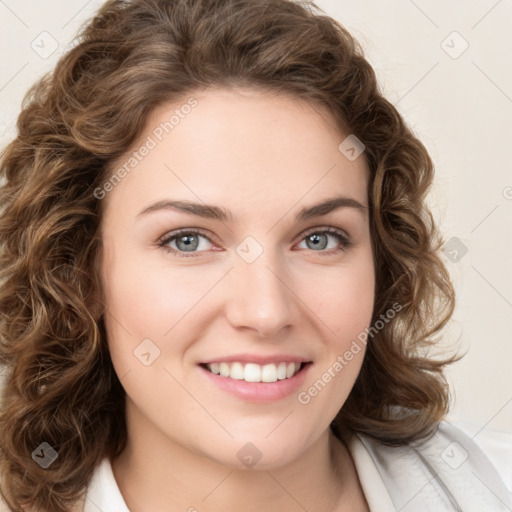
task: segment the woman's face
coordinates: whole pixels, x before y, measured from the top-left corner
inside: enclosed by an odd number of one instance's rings
[[[367,199],[368,168],[364,157],[338,148],[347,135],[339,132],[327,112],[295,98],[248,89],[233,90],[209,88],[178,104],[158,106],[133,150],[117,161],[111,173],[118,175],[105,186],[101,274],[108,344],[115,370],[126,392],[129,436],[160,450],[182,448],[236,468],[256,460],[259,468],[270,468],[293,460],[322,436],[345,401],[357,377],[364,357],[364,346],[356,338],[370,324],[374,298],[374,274]],[[333,208],[317,206],[336,198],[344,198]],[[296,365],[302,368],[294,377]]]

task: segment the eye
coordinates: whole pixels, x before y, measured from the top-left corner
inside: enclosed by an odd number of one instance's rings
[[[194,253],[201,252],[208,250],[208,243],[212,243],[210,239],[203,233],[197,230],[180,230],[161,240],[158,245],[165,250],[181,257],[187,257],[194,256]],[[206,240],[208,242],[202,242],[202,240]]]
[[[331,254],[346,250],[353,244],[350,238],[342,231],[335,228],[329,227],[330,228],[322,229],[316,228],[313,230],[308,232],[301,241],[306,243],[306,248],[311,249],[316,252],[321,252],[327,254]],[[333,244],[329,244],[329,238],[336,240]],[[326,248],[331,250],[325,251]]]
[[[206,234],[199,230],[195,229],[183,229],[167,235],[159,241],[158,246],[168,252],[179,257],[192,257],[197,255],[197,253],[208,251],[208,244],[212,244],[211,240]],[[335,228],[330,227],[325,229],[315,228],[303,236],[301,243],[305,242],[308,249],[328,255],[346,250],[353,244],[350,238],[342,231]],[[329,238],[334,239],[335,244],[329,244]]]

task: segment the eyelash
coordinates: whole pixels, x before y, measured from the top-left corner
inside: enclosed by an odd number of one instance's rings
[[[350,238],[342,231],[332,227],[327,228],[315,228],[304,233],[300,241],[301,242],[307,237],[314,234],[328,234],[334,236],[342,245],[338,248],[325,251],[312,251],[326,256],[347,251],[353,244]],[[158,247],[178,257],[195,257],[204,251],[191,252],[187,254],[183,251],[178,251],[167,246],[169,243],[183,235],[200,235],[207,239],[211,243],[213,243],[205,232],[199,229],[181,229],[159,240]]]

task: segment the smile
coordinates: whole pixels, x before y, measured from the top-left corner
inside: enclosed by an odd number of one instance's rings
[[[204,367],[214,374],[237,380],[243,380],[247,382],[259,382],[270,383],[291,378],[299,372],[301,368],[305,363],[284,362],[261,365],[254,363],[228,362],[222,362],[218,363],[213,363],[205,364]]]
[[[242,400],[256,403],[273,402],[294,396],[302,386],[313,363],[309,362],[285,362],[267,363],[262,365],[254,363],[242,363],[237,361],[227,362],[203,363],[198,365],[201,373],[209,383],[223,392]]]

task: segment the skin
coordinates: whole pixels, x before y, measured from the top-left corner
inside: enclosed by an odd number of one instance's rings
[[[364,355],[364,348],[306,406],[298,402],[297,393],[308,389],[350,346],[360,332],[370,325],[375,291],[375,281],[368,211],[345,207],[305,221],[294,220],[298,210],[337,195],[347,196],[367,207],[368,166],[363,156],[350,162],[337,148],[345,136],[323,108],[293,97],[252,89],[207,88],[194,94],[198,104],[103,200],[101,279],[109,348],[115,369],[126,392],[128,446],[112,463],[115,478],[131,512],[180,510],[217,511],[368,510],[351,457],[343,444],[328,427],[345,401],[359,373]],[[276,402],[259,403],[234,397],[210,383],[197,364],[210,359],[242,352],[262,355],[284,353],[304,355],[313,363],[300,390]],[[159,200],[176,199],[219,205],[232,212],[234,219],[224,222],[165,208],[139,217],[138,213]],[[170,252],[158,245],[162,238],[182,228],[201,228],[206,234],[190,257],[181,237],[166,244]],[[155,109],[134,150],[186,100],[180,103],[162,105]],[[235,250],[248,235],[256,239],[264,253],[248,264]],[[143,365],[133,352],[144,339],[150,339],[161,353],[149,366]],[[263,454],[257,464],[248,469],[236,454],[249,441]],[[353,244],[347,247],[331,234],[321,234],[319,249],[305,236],[331,227],[348,234]],[[130,157],[129,153],[115,163],[114,171]]]

